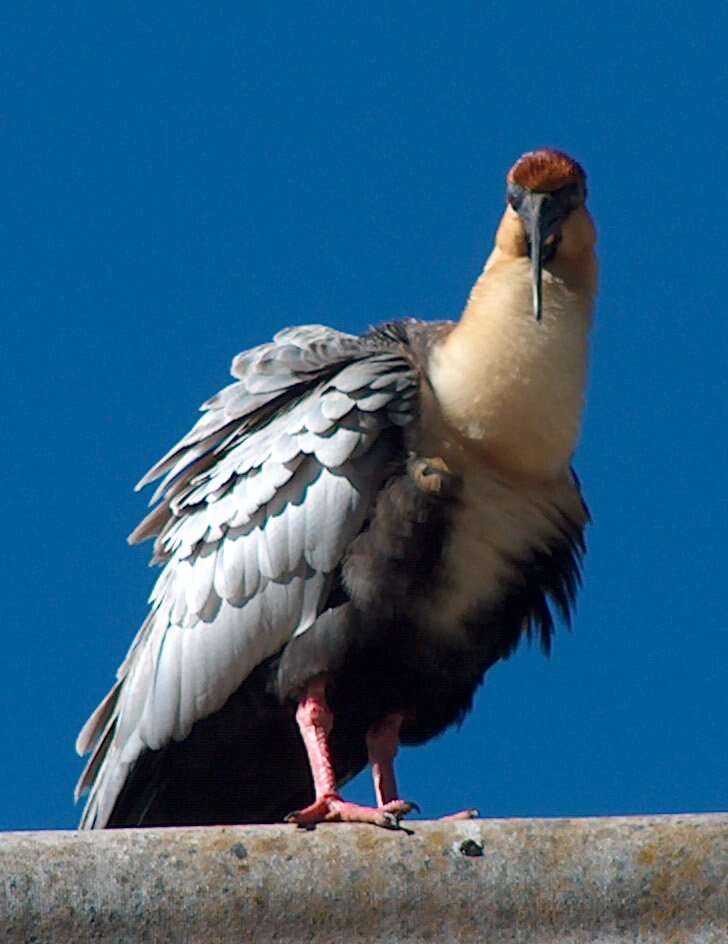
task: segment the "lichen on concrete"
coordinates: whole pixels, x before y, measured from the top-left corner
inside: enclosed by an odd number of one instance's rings
[[[4,834],[0,839],[0,941],[64,944],[92,941],[224,944],[315,941],[319,944],[350,942],[487,942],[491,944],[612,944],[623,941],[657,944],[717,944],[728,941],[728,814],[595,819],[415,822],[412,835],[361,826],[334,824],[307,831],[288,826],[227,827]]]

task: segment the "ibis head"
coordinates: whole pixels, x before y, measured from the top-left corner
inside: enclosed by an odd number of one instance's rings
[[[521,156],[509,173],[507,180],[507,199],[509,205],[519,218],[524,230],[527,251],[531,261],[533,309],[536,319],[540,321],[542,312],[542,269],[555,255],[561,242],[563,222],[576,210],[584,205],[586,194],[586,176],[580,165],[563,152],[552,149],[541,149]]]

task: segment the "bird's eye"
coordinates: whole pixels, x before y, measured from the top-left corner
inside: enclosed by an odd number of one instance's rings
[[[524,188],[516,184],[512,183],[508,187],[507,196],[508,202],[514,211],[518,212],[524,198],[525,192]]]

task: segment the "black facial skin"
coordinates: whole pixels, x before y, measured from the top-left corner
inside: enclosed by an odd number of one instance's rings
[[[533,295],[533,304],[536,320],[540,320],[542,312],[542,268],[554,257],[561,239],[561,225],[571,212],[584,201],[583,187],[577,182],[551,192],[543,192],[531,191],[511,181],[508,185],[507,197],[509,204],[519,215],[525,226],[529,257],[532,261]]]

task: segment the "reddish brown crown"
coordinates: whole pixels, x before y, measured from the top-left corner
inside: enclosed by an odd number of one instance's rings
[[[581,166],[565,153],[554,149],[546,148],[524,154],[510,170],[508,177],[510,181],[532,192],[551,192],[576,182],[585,183],[586,176]]]

